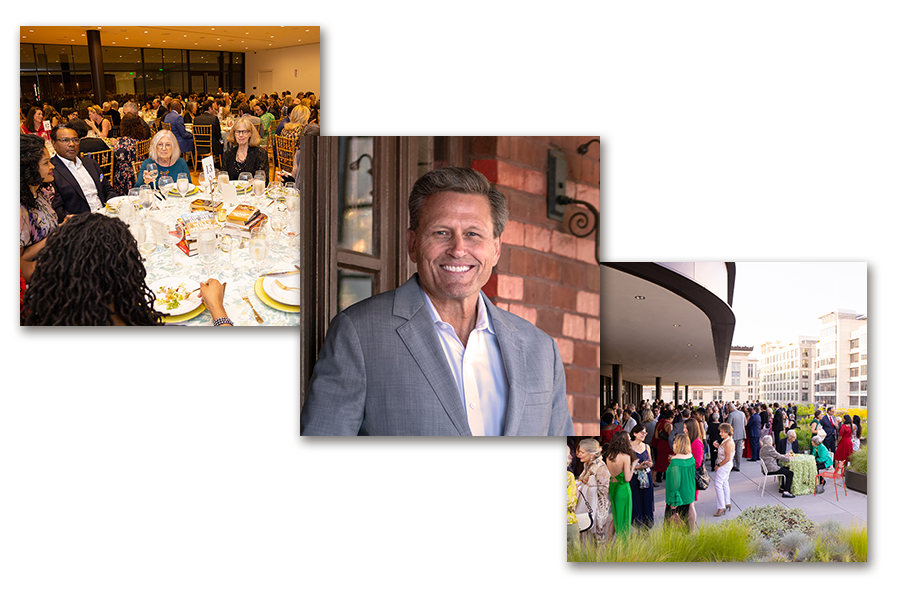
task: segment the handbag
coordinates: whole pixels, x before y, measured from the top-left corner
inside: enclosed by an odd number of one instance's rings
[[[650,487],[650,478],[647,469],[642,469],[635,472],[637,477],[639,489],[646,489]]]
[[[710,481],[710,477],[705,467],[705,463],[701,461],[700,466],[696,467],[695,474],[695,479],[696,489],[701,490],[705,490],[708,488]]]
[[[578,526],[580,532],[585,532],[589,530],[593,527],[593,523],[592,510],[590,505],[587,501],[580,489],[578,493],[580,497],[579,506],[582,506],[582,500],[583,502],[583,506],[587,508],[587,513],[578,513],[578,507],[576,507],[576,515]]]

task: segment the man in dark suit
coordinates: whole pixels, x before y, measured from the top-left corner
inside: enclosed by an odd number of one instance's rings
[[[193,121],[193,125],[212,125],[212,147],[214,155],[221,156],[223,152],[223,147],[220,122],[218,118],[219,106],[217,102],[208,100],[202,104],[202,112],[195,117]]]
[[[758,407],[753,407],[751,415],[747,423],[747,428],[751,452],[751,456],[750,461],[759,461],[761,428],[761,420]]]
[[[780,440],[775,444],[777,452],[781,454],[787,454],[792,451],[795,454],[799,454],[799,443],[797,439],[797,435],[795,429],[791,429],[787,431],[786,437]]]
[[[785,413],[778,403],[774,403],[775,411],[773,416],[772,435],[776,443],[780,440],[780,435],[784,428]]]
[[[51,130],[51,139],[57,154],[50,160],[54,167],[56,193],[52,205],[61,223],[68,214],[78,214],[100,210],[108,199],[114,195],[110,183],[102,174],[99,166],[92,158],[79,156],[80,139],[76,131],[64,125],[59,125]]]
[[[829,407],[826,412],[826,415],[821,418],[820,425],[825,433],[825,437],[822,444],[834,454],[836,444],[835,434],[837,429],[837,422],[834,416],[834,407]]]

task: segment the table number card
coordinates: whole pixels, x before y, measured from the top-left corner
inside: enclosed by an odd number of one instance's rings
[[[203,157],[201,161],[205,179],[209,184],[211,191],[216,184],[217,177],[214,162],[214,156]]]

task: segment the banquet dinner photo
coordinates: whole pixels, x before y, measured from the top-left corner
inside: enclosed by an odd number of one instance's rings
[[[302,230],[301,199],[309,182],[299,177],[295,166],[305,161],[321,124],[319,27],[307,26],[147,27],[20,26],[20,325],[83,325],[298,326],[302,317],[301,258],[311,240]]]

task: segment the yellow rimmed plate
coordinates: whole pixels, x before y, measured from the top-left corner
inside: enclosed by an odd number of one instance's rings
[[[162,321],[166,323],[178,323],[190,320],[198,316],[206,309],[205,304],[201,303],[198,307],[187,313],[174,316],[167,315],[162,317]]]
[[[200,192],[200,187],[196,185],[192,184],[192,189],[185,193],[185,198],[196,194]],[[181,197],[176,188],[172,188],[168,193],[169,197],[177,198]]]
[[[263,278],[261,277],[256,282],[254,286],[254,290],[256,294],[264,303],[270,307],[283,312],[294,313],[299,313],[302,307],[298,306],[294,306],[281,303],[268,296],[263,288]]]

